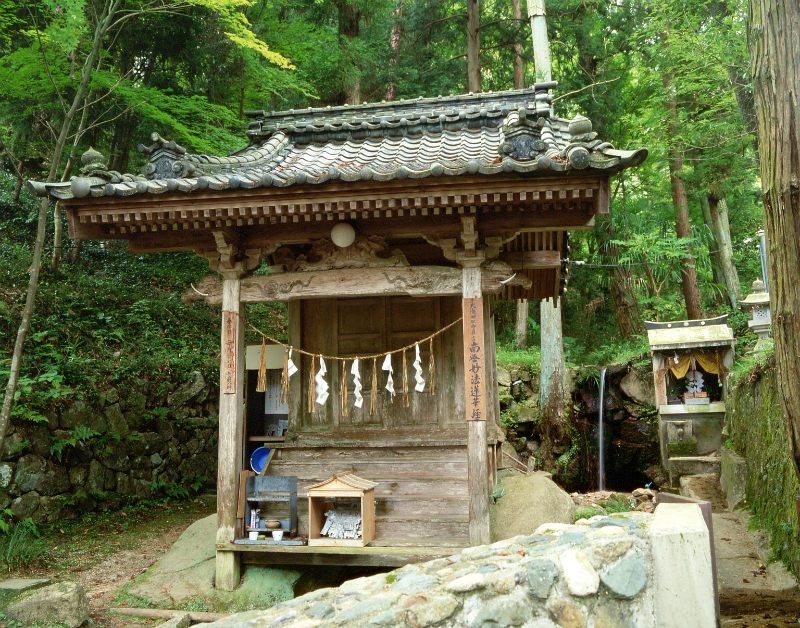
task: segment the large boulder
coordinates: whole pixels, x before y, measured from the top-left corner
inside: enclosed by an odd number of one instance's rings
[[[575,505],[570,496],[550,479],[550,474],[537,472],[530,475],[514,475],[503,478],[499,484],[500,491],[496,489],[495,494],[502,492],[502,496],[498,498],[496,504],[491,507],[490,515],[491,525],[491,537],[493,542],[521,535],[531,535],[542,523],[557,523],[570,524],[574,521]]]
[[[60,582],[25,594],[10,604],[3,612],[8,618],[16,620],[25,625],[65,626],[69,628],[78,628],[89,618],[90,604],[84,590],[79,584],[70,582]]]
[[[655,404],[655,391],[653,379],[645,374],[642,374],[634,370],[630,370],[621,380],[620,385],[621,391],[637,404],[641,406],[649,405],[651,406]]]
[[[205,601],[209,607],[221,611],[266,608],[294,597],[294,586],[301,574],[291,569],[279,569],[250,565],[245,566],[241,586],[233,593],[218,591],[214,588],[215,570],[217,518],[215,514],[191,524],[167,553],[147,571],[141,581],[132,584],[126,591],[129,595],[163,606],[174,608],[198,600]]]

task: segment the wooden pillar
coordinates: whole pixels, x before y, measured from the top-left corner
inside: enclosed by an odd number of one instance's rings
[[[472,546],[488,544],[490,540],[488,459],[487,455],[486,390],[487,377],[483,317],[483,301],[481,289],[481,268],[477,265],[462,268],[463,292],[463,323],[465,390],[465,412],[468,430],[467,452],[468,456],[469,532],[469,541]]]
[[[228,543],[234,540],[238,494],[238,484],[242,453],[242,444],[245,358],[244,353],[244,331],[243,310],[240,299],[241,273],[227,271],[223,276],[223,284],[220,386],[217,504],[217,543]],[[239,585],[241,573],[240,553],[228,551],[217,551],[215,585],[219,590],[233,591]]]

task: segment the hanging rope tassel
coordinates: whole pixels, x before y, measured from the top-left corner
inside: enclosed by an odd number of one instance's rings
[[[289,364],[288,350],[285,349],[284,354],[284,363],[281,378],[279,401],[285,404],[288,398],[289,378],[289,369],[288,362]]]
[[[347,381],[346,360],[342,360],[341,383],[341,416],[348,416],[348,388]]]
[[[371,392],[370,409],[370,413],[373,414],[376,412],[377,389],[377,357],[372,358],[372,388]]]
[[[309,414],[314,414],[315,410],[315,400],[316,396],[315,391],[315,356],[311,355],[311,365],[309,377],[308,390],[308,410]]]
[[[407,363],[406,352],[404,349],[403,354],[403,378],[402,385],[403,389],[404,407],[409,407],[408,386],[408,378]]]
[[[429,391],[432,396],[435,390],[434,381],[435,365],[434,360],[434,356],[433,337],[430,340],[430,347],[429,354],[430,352],[429,367]]]
[[[266,392],[267,388],[266,375],[265,340],[266,339],[262,337],[260,360],[256,390],[256,391],[261,393]]]

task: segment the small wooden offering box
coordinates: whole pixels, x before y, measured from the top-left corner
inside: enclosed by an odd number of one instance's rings
[[[308,545],[354,547],[365,546],[375,538],[375,519],[374,488],[378,484],[351,474],[337,476],[308,488],[309,518],[309,532]],[[360,505],[361,531],[359,538],[334,538],[321,534],[326,525],[326,512],[332,510],[331,505],[343,502],[348,500]]]

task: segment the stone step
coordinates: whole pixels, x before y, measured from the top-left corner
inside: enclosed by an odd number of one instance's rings
[[[717,455],[709,456],[693,456],[673,457],[668,460],[670,476],[676,478],[686,475],[719,474],[720,470],[720,457]]]

